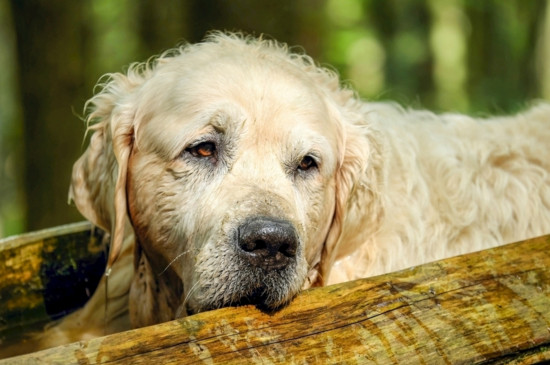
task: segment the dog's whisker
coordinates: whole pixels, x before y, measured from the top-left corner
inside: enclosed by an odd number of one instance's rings
[[[185,309],[187,302],[193,292],[197,290],[199,288],[198,285],[199,282],[196,282],[191,288],[185,297],[182,303],[178,309],[176,313],[176,318],[178,318],[181,316],[181,312]]]
[[[193,291],[194,291],[199,288],[198,287],[199,282],[196,282],[189,291],[185,298],[184,299],[183,304],[186,304],[189,298]]]
[[[172,265],[180,258],[184,255],[188,253],[189,253],[190,250],[187,250],[179,254],[164,268],[161,272],[156,275],[159,276],[160,276],[164,274],[168,269],[171,265]]]

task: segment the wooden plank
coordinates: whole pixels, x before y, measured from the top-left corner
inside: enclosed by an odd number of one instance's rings
[[[80,222],[11,237],[0,240],[0,346],[12,342],[31,328],[37,329],[41,325],[68,313],[82,306],[94,291],[104,270],[106,259],[105,246],[102,242],[103,232],[93,228],[89,222]]]
[[[397,362],[412,363],[504,363],[527,364],[550,359],[550,236],[539,238],[428,264],[386,275],[303,292],[287,307],[275,313],[264,313],[251,306],[220,309],[153,326],[72,344],[6,360],[0,364],[62,363],[67,364],[109,364],[130,363],[135,364],[240,363],[369,363],[388,364]]]

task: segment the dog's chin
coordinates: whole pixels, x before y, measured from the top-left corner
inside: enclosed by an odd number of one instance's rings
[[[281,270],[284,272],[272,272],[264,276],[260,279],[242,278],[229,282],[223,283],[223,285],[206,285],[194,291],[184,305],[184,311],[189,315],[211,310],[232,306],[255,305],[259,310],[270,313],[277,311],[286,306],[294,298],[301,288],[303,280],[293,275],[288,275],[287,270]]]
[[[273,302],[269,300],[263,289],[258,289],[258,290],[245,296],[225,303],[201,301],[190,301],[186,303],[182,312],[188,316],[207,311],[228,307],[235,307],[249,305],[253,305],[262,312],[271,313],[275,312],[283,308],[290,303],[296,294],[290,295],[286,299]],[[184,315],[179,316],[183,317]]]

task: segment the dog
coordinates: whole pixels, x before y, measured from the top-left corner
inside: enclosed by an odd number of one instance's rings
[[[88,220],[111,234],[112,242],[106,277],[87,306],[63,324],[81,329],[64,340],[82,338],[81,327],[102,327],[106,283],[119,294],[109,293],[107,317],[112,322],[129,308],[129,323],[122,320],[119,328],[145,326],[220,307],[250,303],[270,311],[284,306],[303,289],[391,272],[427,262],[550,233],[550,105],[541,102],[514,116],[483,118],[406,109],[392,103],[363,102],[351,88],[342,85],[335,71],[318,66],[311,58],[275,41],[217,32],[201,43],[173,49],[150,62],[132,65],[125,74],[113,73],[101,84],[101,91],[87,102],[90,145],[74,166],[69,197]]]

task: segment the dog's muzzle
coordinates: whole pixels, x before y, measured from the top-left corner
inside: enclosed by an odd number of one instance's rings
[[[248,220],[238,227],[236,237],[237,248],[238,254],[252,265],[264,269],[281,269],[295,261],[298,244],[298,236],[292,224],[287,221],[269,217],[256,217]]]

